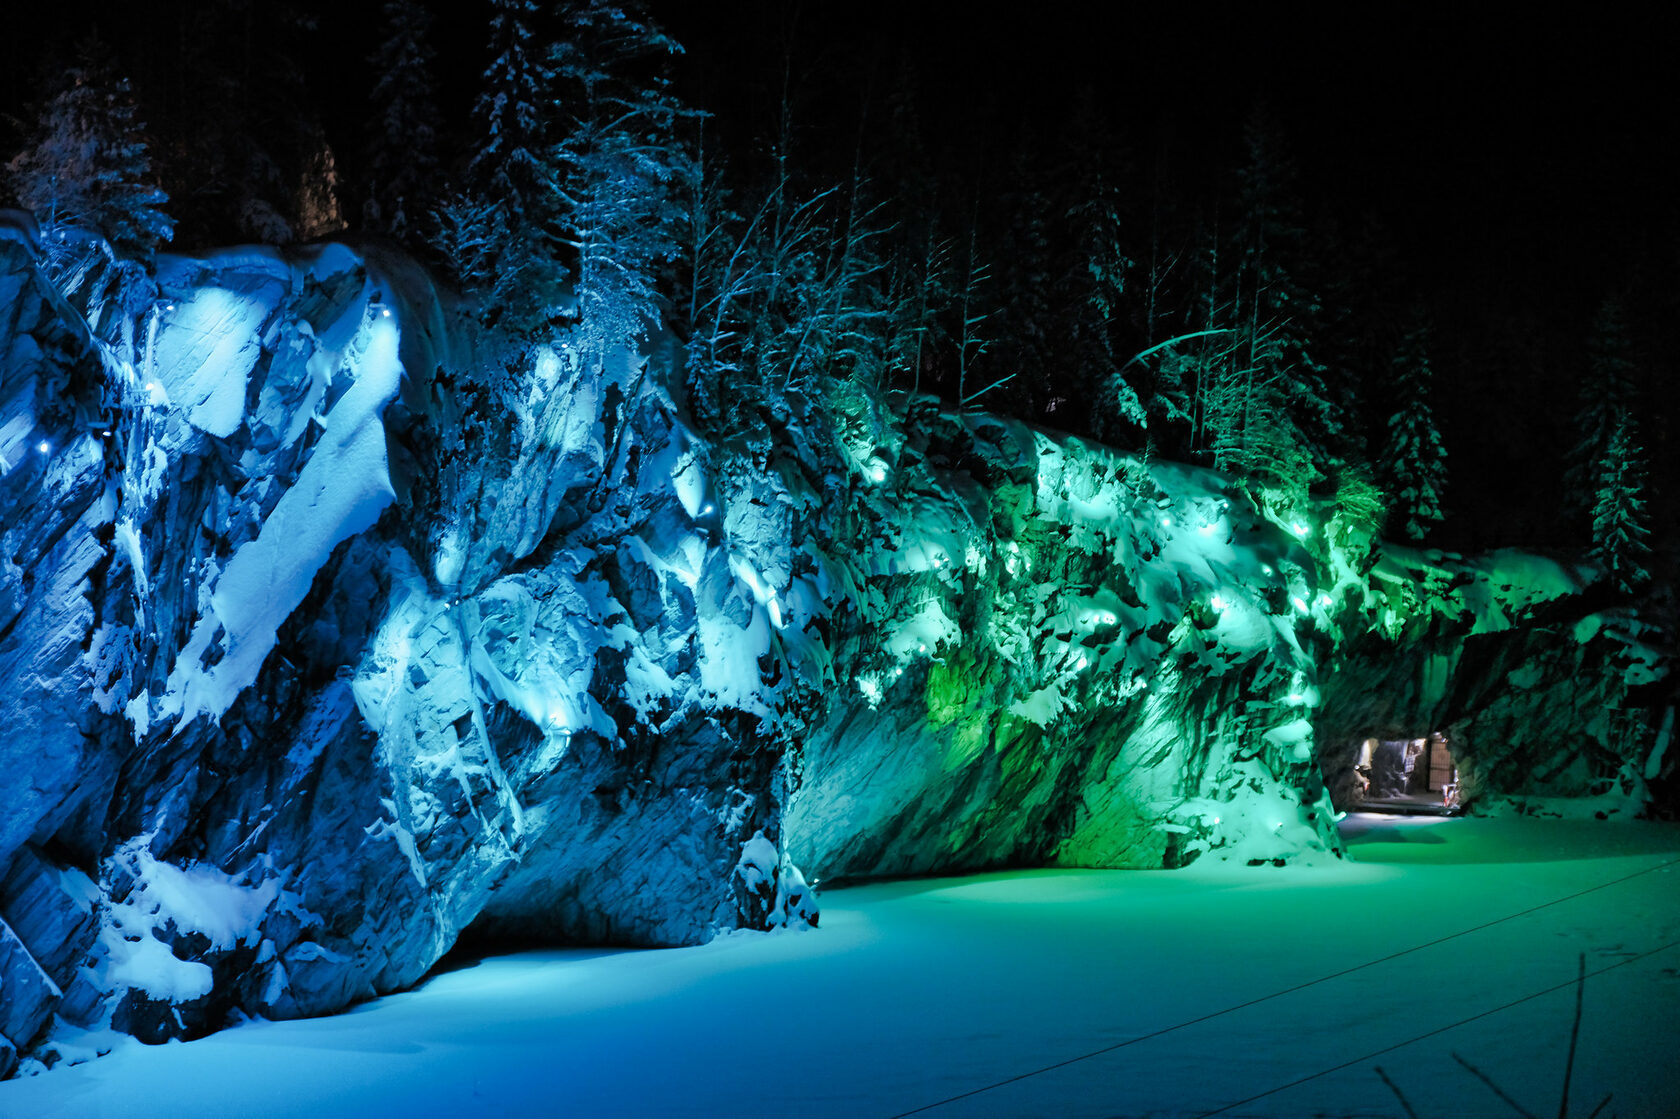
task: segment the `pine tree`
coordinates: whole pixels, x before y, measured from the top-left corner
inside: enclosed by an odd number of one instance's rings
[[[1597,482],[1593,514],[1591,558],[1601,565],[1617,591],[1625,595],[1634,593],[1651,578],[1643,565],[1650,553],[1649,542],[1650,529],[1645,498],[1645,468],[1643,452],[1637,443],[1636,423],[1630,410],[1624,406],[1615,416],[1610,440],[1596,470]]]
[[[128,81],[115,73],[103,46],[91,41],[79,51],[78,64],[65,74],[65,85],[45,103],[28,145],[6,166],[11,186],[21,203],[36,213],[50,244],[65,241],[68,230],[96,231],[122,257],[148,264],[158,245],[172,237],[175,222],[163,211],[169,200],[153,181],[146,134]]]
[[[387,0],[383,7],[386,37],[368,60],[378,78],[371,95],[373,113],[369,172],[372,185],[365,211],[366,226],[400,237],[412,237],[418,218],[432,208],[438,169],[437,144],[437,113],[431,67],[435,52],[426,40],[433,18],[418,0]]]
[[[1594,513],[1599,497],[1600,473],[1621,416],[1631,408],[1634,394],[1635,362],[1623,302],[1614,295],[1604,298],[1596,315],[1588,344],[1588,375],[1582,379],[1576,416],[1576,441],[1569,456],[1565,477],[1565,495],[1573,512],[1584,519]]]
[[[1389,421],[1388,445],[1383,463],[1393,508],[1400,520],[1400,530],[1409,540],[1420,541],[1432,526],[1443,518],[1441,499],[1446,480],[1446,455],[1434,420],[1431,399],[1432,372],[1429,360],[1429,329],[1420,322],[1407,332],[1392,362],[1397,406]]]

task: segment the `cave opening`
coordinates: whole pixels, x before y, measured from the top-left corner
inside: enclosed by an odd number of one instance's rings
[[[1355,791],[1359,809],[1368,811],[1404,814],[1457,814],[1461,809],[1459,773],[1448,736],[1444,732],[1434,731],[1421,737],[1393,739],[1370,737],[1361,741],[1355,765]]]

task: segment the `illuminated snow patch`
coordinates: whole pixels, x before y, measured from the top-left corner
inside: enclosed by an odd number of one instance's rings
[[[671,473],[672,487],[679,501],[690,518],[709,515],[715,510],[705,499],[710,484],[698,456],[690,452],[681,457]]]
[[[937,600],[929,599],[912,615],[900,622],[887,637],[885,643],[886,650],[901,667],[920,655],[924,655],[945,643],[954,643],[961,639],[961,630],[946,616]]]
[[[171,317],[148,356],[156,372],[152,383],[161,382],[170,398],[182,403],[188,422],[204,432],[222,438],[230,437],[243,423],[249,377],[262,353],[261,330],[281,290],[278,282],[256,284],[263,297],[216,287],[199,288]]]
[[[398,357],[398,331],[393,319],[372,322],[354,366],[354,382],[328,414],[320,440],[292,487],[284,493],[254,539],[237,550],[217,580],[187,642],[175,660],[159,713],[164,716],[179,715],[180,726],[202,712],[219,719],[241,690],[253,682],[275,641],[279,627],[307,595],[313,578],[339,543],[371,527],[395,496],[389,479],[382,411],[398,390],[402,369]],[[224,656],[207,669],[202,662],[218,643]]]

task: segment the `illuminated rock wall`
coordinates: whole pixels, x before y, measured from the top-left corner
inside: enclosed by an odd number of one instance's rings
[[[758,667],[771,627],[732,563],[706,489],[706,462],[658,380],[624,349],[586,356],[556,344],[515,378],[492,336],[450,333],[451,317],[423,273],[401,259],[329,245],[288,255],[260,248],[161,262],[156,292],[131,323],[133,346],[93,341],[78,309],[55,297],[23,237],[1,241],[0,521],[7,563],[0,577],[0,664],[8,732],[0,741],[0,994],[3,1073],[53,1015],[158,1039],[212,1030],[231,1013],[314,1014],[414,982],[474,921],[488,935],[637,944],[698,943],[720,930],[806,920],[815,906],[780,851],[779,759]]]
[[[42,278],[26,233],[0,237],[0,767],[0,1075],[24,1053],[53,1058],[52,1018],[157,1040],[214,1030],[236,1012],[283,1016],[324,1012],[414,982],[463,935],[494,941],[691,944],[723,930],[815,922],[816,906],[798,868],[831,879],[1019,865],[1174,866],[1201,856],[1260,863],[1341,856],[1323,772],[1344,781],[1350,735],[1449,728],[1479,789],[1593,792],[1611,754],[1638,768],[1650,736],[1602,711],[1660,672],[1626,617],[1579,608],[1584,574],[1508,556],[1490,590],[1445,563],[1394,551],[1367,571],[1368,544],[1332,510],[1259,503],[1226,478],[912,400],[902,415],[855,386],[747,403],[726,435],[697,434],[672,386],[669,339],[643,354],[566,332],[528,354],[474,328],[415,264],[375,248],[250,249],[161,261],[156,286],[122,312],[69,304]],[[1608,746],[1547,772],[1582,726]]]
[[[1304,518],[1275,524],[1213,472],[1135,458],[991,418],[924,415],[888,470],[859,500],[856,532],[868,546],[823,556],[845,574],[827,581],[844,588],[832,621],[838,695],[814,720],[799,755],[786,832],[796,863],[823,879],[1007,865],[1175,866],[1209,851],[1247,862],[1341,853],[1318,773],[1311,722],[1317,699],[1314,643],[1329,626],[1334,599],[1304,538],[1318,531]]]

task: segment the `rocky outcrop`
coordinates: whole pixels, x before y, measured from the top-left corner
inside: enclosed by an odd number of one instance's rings
[[[1632,804],[1653,743],[1640,685],[1663,671],[1631,618],[1593,604],[1589,573],[1515,555],[1481,564],[1372,548],[1330,505],[1248,491],[1209,471],[1157,462],[917,399],[900,413],[854,384],[817,401],[792,390],[735,418],[727,436],[697,433],[671,388],[674,359],[558,327],[545,345],[517,347],[479,328],[413,263],[372,244],[161,259],[154,298],[101,341],[39,274],[27,236],[0,240],[0,702],[7,733],[0,748],[0,1064],[56,1058],[52,1019],[160,1040],[207,1032],[236,1014],[320,1014],[414,982],[459,940],[690,945],[724,930],[818,923],[804,870],[828,880],[1016,865],[1175,866],[1202,856],[1255,864],[1342,856],[1333,806],[1359,736],[1448,728],[1478,791],[1596,793],[1609,772]]]
[[[523,359],[459,324],[418,268],[376,249],[243,250],[203,259],[166,258],[129,352],[96,342],[37,272],[27,243],[3,241],[4,379],[0,673],[7,686],[6,785],[0,789],[0,977],[8,1052],[27,1051],[53,1014],[158,1040],[214,1029],[232,1013],[314,1014],[414,982],[475,921],[492,935],[634,944],[693,944],[721,930],[814,918],[807,893],[763,889],[762,845],[779,853],[778,752],[767,742],[754,647],[766,629],[700,504],[707,465],[661,385],[629,350],[582,355],[559,343]]]

